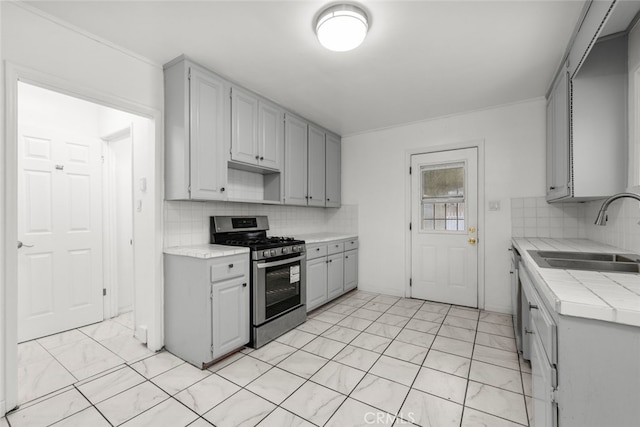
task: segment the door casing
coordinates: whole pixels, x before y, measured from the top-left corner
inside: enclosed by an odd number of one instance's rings
[[[421,154],[427,154],[469,148],[477,148],[478,156],[478,216],[477,220],[478,270],[478,309],[484,309],[485,305],[485,246],[484,242],[485,232],[485,217],[484,213],[485,195],[484,187],[485,177],[485,140],[472,140],[470,141],[462,142],[411,149],[405,151],[405,216],[405,279],[404,296],[408,298],[411,294],[410,280],[411,278],[411,272],[412,246],[410,225],[411,221],[411,176],[409,172],[411,165],[411,156]]]

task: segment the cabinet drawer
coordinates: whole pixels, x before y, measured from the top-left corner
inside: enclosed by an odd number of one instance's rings
[[[226,257],[222,258],[211,265],[211,282],[215,283],[248,274],[248,256],[244,256],[240,256]]]
[[[319,257],[323,257],[327,255],[327,245],[323,244],[321,245],[307,245],[307,259],[314,259]]]
[[[327,245],[328,247],[328,252],[327,252],[329,255],[344,252],[344,243],[340,242],[341,243],[331,243]]]
[[[358,241],[357,239],[353,239],[344,242],[344,250],[347,251],[351,250],[356,249],[360,246],[358,246]]]

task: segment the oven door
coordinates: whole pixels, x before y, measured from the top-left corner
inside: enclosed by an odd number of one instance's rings
[[[254,262],[253,271],[253,294],[252,305],[254,326],[257,326],[303,305],[306,300],[306,268],[305,255],[301,255],[272,261],[268,260]]]

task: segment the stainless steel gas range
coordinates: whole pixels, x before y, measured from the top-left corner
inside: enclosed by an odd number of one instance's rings
[[[210,220],[211,243],[224,245],[249,247],[251,257],[251,346],[258,348],[304,322],[306,318],[306,267],[305,242],[288,237],[267,237],[268,220],[266,216],[245,217],[237,216],[212,216]]]

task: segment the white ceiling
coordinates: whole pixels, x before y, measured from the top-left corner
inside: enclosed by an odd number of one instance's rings
[[[205,66],[275,101],[297,113],[340,134],[345,135],[542,96],[558,66],[584,4],[583,0],[485,1],[361,1],[371,18],[370,32],[362,45],[354,51],[343,53],[330,52],[319,46],[313,31],[314,17],[327,1],[291,1],[35,1],[28,4],[160,64],[165,63],[183,53]]]

